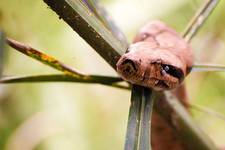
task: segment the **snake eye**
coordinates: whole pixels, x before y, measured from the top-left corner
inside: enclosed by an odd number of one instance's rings
[[[179,79],[179,81],[182,81],[184,77],[184,74],[182,70],[174,66],[170,65],[162,65],[162,67],[163,71],[164,71],[170,75]]]
[[[167,66],[163,67],[163,71],[164,69],[167,73],[169,70],[169,66],[165,65]]]

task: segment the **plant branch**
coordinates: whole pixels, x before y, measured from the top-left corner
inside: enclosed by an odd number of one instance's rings
[[[184,31],[183,36],[187,42],[191,42],[190,41],[199,30],[203,24],[207,19],[216,7],[220,0],[207,0],[199,10],[198,10],[196,14],[190,22]]]

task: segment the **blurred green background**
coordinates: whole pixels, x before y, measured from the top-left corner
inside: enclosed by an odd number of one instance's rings
[[[112,150],[123,149],[129,105],[130,92],[100,85],[93,85],[69,83],[35,83],[33,84],[20,84],[0,85],[0,149],[7,150],[60,150],[64,149],[69,150]],[[41,0],[0,0],[0,29],[4,31],[7,36],[27,44],[57,58],[69,65],[88,73],[107,75],[116,75],[112,68],[86,43]],[[101,0],[102,3],[131,42],[136,33],[141,26],[150,20],[159,19],[165,22],[181,33],[190,19],[204,0],[175,0],[171,1],[165,0],[106,0],[108,1]],[[191,43],[195,52],[196,63],[210,63],[225,64],[225,1],[222,1],[198,34]],[[197,105],[211,109],[225,116],[225,73],[194,73],[189,74],[186,81],[188,88],[191,103]],[[58,72],[6,46],[6,54],[4,60],[4,75],[21,75],[44,74],[58,73]],[[209,135],[218,146],[225,146],[225,120],[220,119],[203,112],[198,111],[192,108],[192,112],[197,124]]]

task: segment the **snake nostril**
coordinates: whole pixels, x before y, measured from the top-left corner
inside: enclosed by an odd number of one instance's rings
[[[122,69],[124,73],[131,75],[132,74],[136,72],[134,67],[129,63],[128,63],[124,65],[123,64],[123,69]]]
[[[124,71],[130,72],[131,71],[137,71],[137,69],[135,65],[135,62],[130,59],[128,59],[124,60],[121,64],[122,67],[123,65]]]
[[[121,58],[121,60],[119,60],[119,64],[118,62],[117,67],[119,71],[120,72],[125,76],[131,76],[133,75],[137,72],[138,68],[137,70],[137,65],[135,61],[129,58]]]
[[[124,69],[125,72],[129,72],[133,69],[129,66],[128,66]]]

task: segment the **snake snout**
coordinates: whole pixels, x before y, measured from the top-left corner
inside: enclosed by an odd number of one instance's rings
[[[117,64],[117,70],[120,75],[125,78],[131,78],[129,77],[135,76],[136,72],[137,74],[138,69],[138,65],[136,61],[132,59],[123,57],[123,58],[120,59]]]

